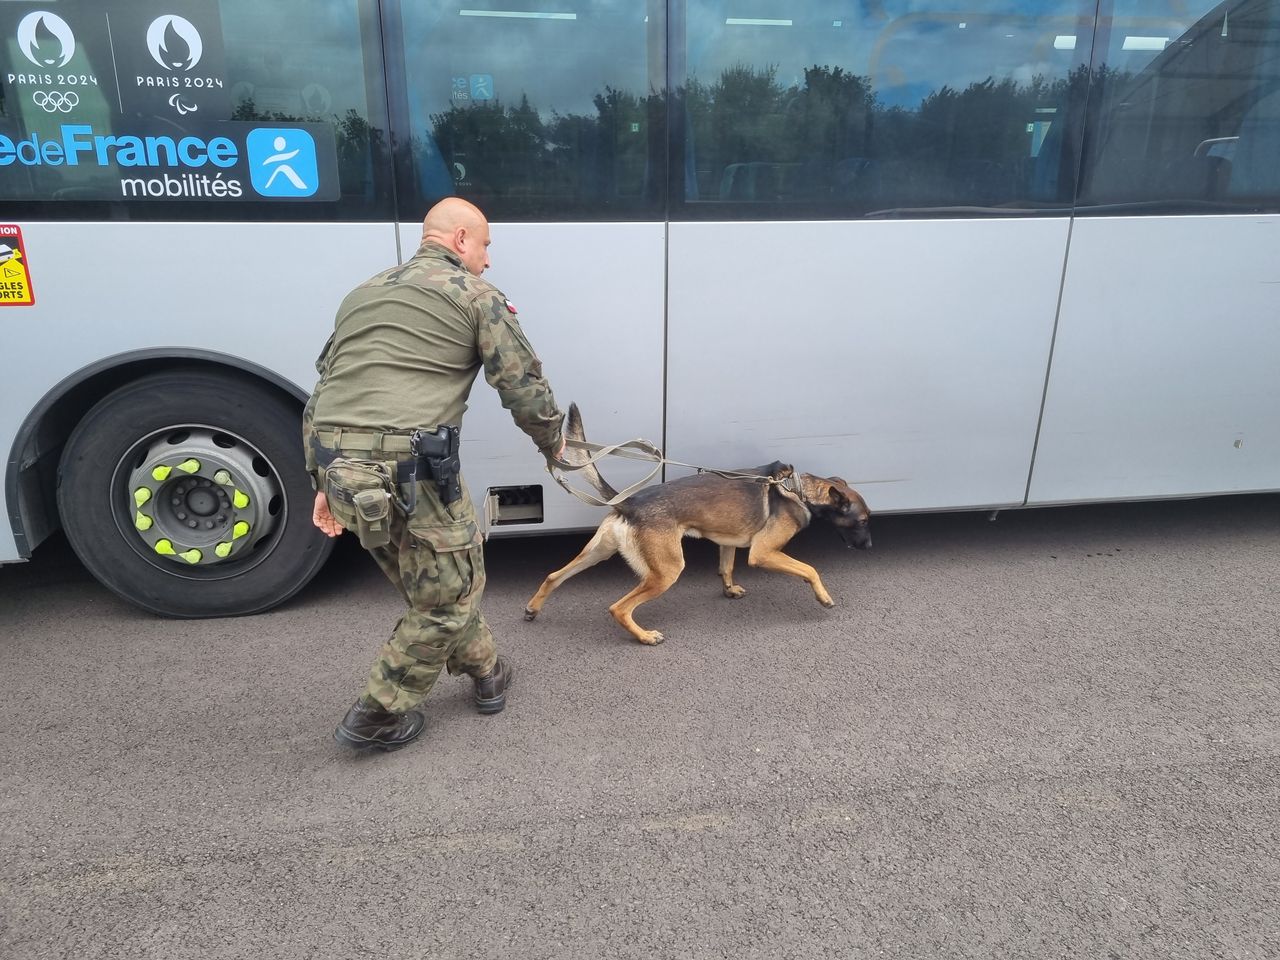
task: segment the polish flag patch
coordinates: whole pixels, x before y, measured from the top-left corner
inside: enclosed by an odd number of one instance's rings
[[[508,299],[504,299],[505,306],[509,313],[516,314],[517,310],[513,303]]]

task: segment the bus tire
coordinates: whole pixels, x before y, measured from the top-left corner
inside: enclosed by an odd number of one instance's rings
[[[238,616],[263,612],[294,596],[317,573],[332,550],[332,542],[310,522],[314,495],[301,450],[301,417],[297,406],[267,384],[205,368],[186,368],[147,375],[118,388],[93,406],[71,433],[60,460],[57,499],[62,525],[74,550],[89,571],[117,596],[156,615],[178,618]]]

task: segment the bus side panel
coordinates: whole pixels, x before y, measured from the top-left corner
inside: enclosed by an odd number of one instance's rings
[[[1068,229],[1066,219],[832,223],[672,224],[670,260],[669,456],[694,463],[729,468],[781,459],[806,472],[842,476],[860,490],[874,511],[1018,505],[1023,501],[1049,352]]]
[[[9,452],[26,417],[57,384],[91,364],[135,351],[200,350],[248,359],[309,391],[316,380],[313,362],[330,332],[338,303],[351,287],[396,261],[396,236],[391,224],[292,223],[208,224],[27,222],[22,225],[36,305],[3,311],[7,355],[24,358],[6,375],[0,407],[0,449]],[[0,562],[19,558],[9,516],[18,508],[13,504],[0,522]]]
[[[1148,498],[1280,489],[1280,276],[1275,252],[1280,248],[1280,216],[1220,216],[1100,219],[1078,218],[1074,227],[1057,338],[1029,498],[1031,503]]]
[[[607,444],[640,437],[661,444],[663,350],[665,225],[661,223],[541,224],[494,223],[491,227],[493,267],[484,274],[516,305],[520,324],[543,363],[545,375],[563,410],[573,401],[580,405],[589,439]],[[518,429],[481,373],[472,391],[464,424],[462,456],[466,479],[480,511],[489,487],[539,485],[543,486],[544,522],[495,526],[493,534],[518,534],[593,527],[603,519],[603,511],[575,500],[556,486],[532,442]],[[640,462],[611,458],[600,469],[617,489],[642,478],[649,470]],[[421,223],[401,225],[402,248],[407,259],[418,246]],[[569,476],[575,487],[589,490],[582,481]]]

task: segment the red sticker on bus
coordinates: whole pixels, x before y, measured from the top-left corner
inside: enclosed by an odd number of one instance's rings
[[[34,304],[34,292],[32,287],[27,258],[20,227],[14,224],[0,224],[0,306],[29,306]]]

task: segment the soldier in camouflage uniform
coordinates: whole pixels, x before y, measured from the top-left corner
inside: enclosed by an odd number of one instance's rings
[[[479,275],[488,267],[489,227],[481,211],[462,199],[449,197],[432,208],[425,218],[421,246],[410,260],[377,275],[349,293],[338,310],[334,334],[316,365],[320,378],[304,414],[304,444],[308,468],[318,481],[313,520],[330,537],[357,526],[353,506],[325,494],[327,469],[341,470],[341,458],[385,463],[393,475],[397,464],[410,459],[407,436],[415,429],[460,424],[471,386],[481,368],[518,425],[547,457],[562,452],[562,415],[509,300]],[[496,654],[493,638],[479,607],[485,583],[482,541],[469,493],[447,506],[429,477],[416,485],[416,506],[408,516],[392,505],[388,543],[369,550],[409,605],[372,667],[366,688],[334,733],[337,742],[359,749],[395,749],[421,734],[424,716],[413,708],[427,696],[442,668],[474,678],[477,707],[483,714],[501,711],[513,676],[511,666]]]

